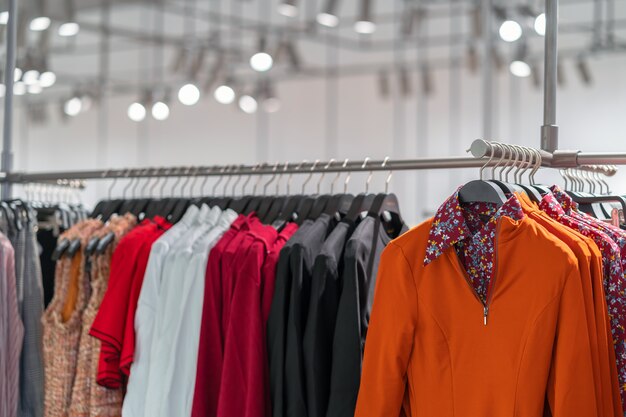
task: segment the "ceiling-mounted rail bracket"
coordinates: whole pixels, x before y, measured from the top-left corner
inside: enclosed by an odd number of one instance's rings
[[[552,159],[550,163],[550,167],[555,168],[574,168],[579,166],[578,157],[581,151],[575,150],[555,150],[552,154]]]

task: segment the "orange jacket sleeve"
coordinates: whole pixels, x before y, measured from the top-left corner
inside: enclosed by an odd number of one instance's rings
[[[411,269],[401,248],[391,242],[382,254],[377,279],[376,289],[364,355],[363,369],[356,409],[355,417],[399,416],[405,395],[406,375],[417,319],[417,293]]]
[[[580,275],[577,268],[572,268],[564,286],[560,300],[558,318],[553,351],[553,355],[547,389],[547,395],[553,417],[588,416],[597,416],[597,400],[595,395],[589,338],[587,329]]]

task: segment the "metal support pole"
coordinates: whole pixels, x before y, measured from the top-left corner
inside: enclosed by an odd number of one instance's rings
[[[541,149],[549,152],[553,152],[558,149],[558,127],[556,121],[557,72],[558,54],[558,0],[546,0],[546,28],[544,53],[545,57],[544,63],[544,122],[541,128]]]
[[[3,147],[1,155],[1,167],[3,172],[10,173],[13,167],[12,137],[13,123],[13,91],[16,54],[17,0],[9,0],[9,15],[7,25],[6,48],[5,77],[5,84],[6,88],[5,97],[3,136]],[[11,198],[11,183],[3,183],[1,187],[1,199],[6,200]]]
[[[493,73],[492,54],[493,50],[492,11],[492,0],[481,0],[481,11],[482,31],[483,43],[482,66],[483,110],[483,138],[490,140],[493,139]]]

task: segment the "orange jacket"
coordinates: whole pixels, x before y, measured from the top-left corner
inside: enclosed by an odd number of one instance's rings
[[[355,417],[394,417],[399,415],[406,388],[409,396],[409,409],[412,416],[429,417],[542,417],[546,395],[554,417],[598,417],[592,357],[585,313],[585,302],[576,257],[566,245],[528,217],[518,222],[504,217],[498,220],[497,254],[488,324],[484,326],[482,305],[473,294],[454,249],[450,248],[440,257],[424,267],[423,263],[431,220],[427,221],[392,242],[382,255],[365,351],[362,377]]]
[[[599,408],[598,413],[601,416],[623,417],[618,377],[615,364],[615,357],[603,283],[602,255],[593,240],[559,223],[544,213],[524,194],[518,194],[518,198],[525,213],[548,231],[568,245],[577,258],[584,292],[585,306],[591,350],[594,367],[594,379]]]

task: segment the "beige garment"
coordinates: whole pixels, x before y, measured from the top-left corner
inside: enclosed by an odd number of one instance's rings
[[[63,320],[62,314],[67,301],[69,291],[72,266],[72,260],[64,256],[57,264],[55,275],[55,293],[51,302],[42,317],[43,331],[43,351],[45,375],[44,380],[44,417],[67,417],[71,398],[73,384],[75,377],[79,343],[82,327],[82,314],[86,306],[90,291],[89,284],[81,264],[78,282],[78,289],[75,305],[67,320]],[[80,238],[82,249],[93,233],[102,227],[102,221],[89,219],[74,226],[59,238]]]
[[[121,389],[112,390],[101,386],[96,383],[99,355],[101,342],[88,334],[97,313],[107,288],[112,253],[120,239],[136,225],[136,218],[130,214],[120,217],[115,217],[102,229],[97,232],[93,237],[103,237],[111,232],[115,233],[115,240],[102,255],[92,255],[91,260],[91,296],[82,317],[82,331],[79,346],[78,363],[69,412],[69,417],[120,417],[121,413],[123,394]]]

